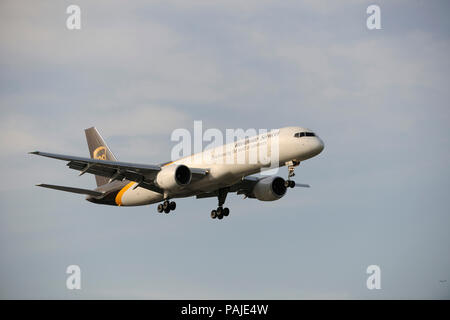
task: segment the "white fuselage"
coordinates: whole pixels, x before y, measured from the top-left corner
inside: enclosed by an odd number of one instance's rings
[[[120,201],[122,206],[130,206],[143,205],[160,202],[165,198],[173,198],[186,197],[205,192],[209,192],[232,185],[240,181],[243,177],[257,173],[266,168],[272,168],[282,166],[291,161],[299,162],[313,157],[321,152],[324,147],[323,141],[317,136],[309,136],[295,137],[295,133],[312,131],[301,127],[286,127],[281,129],[240,140],[233,143],[211,149],[186,157],[176,160],[164,166],[174,166],[182,164],[192,168],[207,168],[209,173],[197,181],[193,181],[188,185],[176,191],[167,192],[163,194],[139,187],[132,189],[136,182],[131,182],[120,191]],[[268,163],[267,158],[272,160],[272,164]]]

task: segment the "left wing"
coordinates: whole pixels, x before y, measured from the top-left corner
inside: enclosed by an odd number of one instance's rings
[[[235,184],[228,187],[228,192],[239,194],[243,194],[247,197],[252,197],[252,191],[257,182],[265,177],[246,176],[239,182]],[[219,190],[214,190],[216,191],[201,193],[195,197],[199,199],[202,198],[217,197],[219,194]],[[296,183],[295,187],[305,187],[309,188],[311,185],[305,184]]]
[[[139,183],[133,188],[142,187],[156,192],[163,193],[163,190],[154,184],[154,180],[156,176],[161,170],[161,166],[153,165],[139,164],[115,161],[101,160],[89,158],[56,154],[36,151],[29,154],[33,154],[60,160],[69,161],[67,165],[69,168],[81,171],[80,175],[87,173],[110,178],[110,181],[125,179]],[[198,168],[190,168],[192,173],[193,177],[200,178],[207,174],[207,170]]]

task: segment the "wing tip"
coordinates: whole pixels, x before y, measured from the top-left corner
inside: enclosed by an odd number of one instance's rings
[[[28,152],[28,154],[33,154],[38,155],[41,153],[38,151],[31,151],[33,152]]]

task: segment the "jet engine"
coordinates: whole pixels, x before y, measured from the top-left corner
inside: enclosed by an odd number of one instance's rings
[[[163,189],[172,190],[177,189],[189,184],[191,181],[192,175],[191,170],[186,166],[181,164],[179,165],[172,165],[165,167],[163,167],[156,177],[155,182],[157,186]]]
[[[283,178],[276,176],[267,177],[262,179],[258,181],[254,187],[252,192],[255,198],[262,201],[272,201],[281,199],[285,194],[287,189],[285,185],[285,181]]]

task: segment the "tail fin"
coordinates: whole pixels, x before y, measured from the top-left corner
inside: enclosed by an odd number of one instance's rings
[[[102,160],[117,161],[116,157],[114,155],[110,150],[106,143],[101,136],[95,127],[90,127],[92,128],[85,129],[85,133],[88,146],[91,158],[96,159]],[[101,186],[109,182],[108,178],[95,175],[97,186]]]

